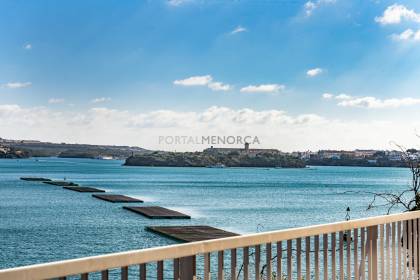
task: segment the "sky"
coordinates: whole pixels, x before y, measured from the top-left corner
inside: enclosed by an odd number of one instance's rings
[[[180,136],[249,136],[258,137],[260,143],[253,143],[255,148],[275,148],[286,151],[329,149],[395,149],[395,144],[418,148],[420,144],[420,80],[420,1],[346,0],[220,0],[68,1],[42,0],[38,1],[2,0],[0,4],[0,137],[8,139],[33,139],[56,142],[131,145],[160,150],[193,151],[207,148],[206,144],[194,143],[169,144],[158,139]]]

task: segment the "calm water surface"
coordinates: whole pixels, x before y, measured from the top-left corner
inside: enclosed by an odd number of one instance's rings
[[[371,196],[344,192],[349,191],[386,191],[402,189],[410,183],[408,169],[388,168],[329,167],[312,167],[304,169],[279,169],[227,168],[223,169],[193,168],[123,167],[121,161],[111,161],[80,159],[41,158],[24,160],[0,160],[0,268],[16,266],[135,249],[171,244],[176,242],[146,231],[144,227],[150,225],[209,225],[240,233],[249,233],[344,220],[346,206],[351,206],[351,217],[355,218],[384,213],[385,209],[365,210]],[[158,205],[182,211],[192,216],[192,220],[150,220],[134,213],[122,209],[122,205],[110,203],[92,198],[90,194],[73,192],[57,187],[35,182],[19,181],[20,176],[40,176],[56,179],[66,178],[82,185],[100,187],[110,193],[123,194],[143,199],[146,205]]]

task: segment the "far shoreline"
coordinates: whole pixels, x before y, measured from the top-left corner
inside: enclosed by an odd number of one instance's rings
[[[304,167],[272,167],[250,166],[227,166],[222,168],[218,168],[202,166],[172,166],[166,165],[162,166],[142,165],[127,165],[123,163],[121,166],[128,167],[140,167],[163,168],[196,168],[219,169],[240,169],[244,168],[265,169],[307,169],[317,167],[353,167],[376,168],[410,168],[407,166],[385,166],[363,165],[344,165],[333,164],[329,165],[327,164],[319,165],[315,165],[309,164]],[[64,157],[52,156],[48,157],[36,156],[31,157],[19,158],[0,158],[0,160],[14,160],[18,161],[22,160],[41,159],[81,159],[101,161],[114,161],[125,162],[125,159],[103,159],[87,157]]]

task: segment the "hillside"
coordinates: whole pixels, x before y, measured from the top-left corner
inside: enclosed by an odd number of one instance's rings
[[[6,147],[9,149],[20,151],[26,156],[23,157],[59,157],[82,158],[106,158],[125,159],[133,154],[146,152],[147,150],[139,147],[123,146],[99,145],[79,144],[55,143],[35,141],[30,141],[10,140],[0,139],[0,146]]]
[[[234,153],[224,154],[220,153],[212,154],[201,152],[187,152],[183,153],[177,152],[153,152],[135,155],[127,158],[124,165],[131,166],[157,166],[180,167],[202,167],[219,165],[223,165],[227,167],[273,167],[296,168],[302,168],[306,166],[303,160],[287,155],[275,153],[263,153],[254,155],[250,155],[241,153]]]

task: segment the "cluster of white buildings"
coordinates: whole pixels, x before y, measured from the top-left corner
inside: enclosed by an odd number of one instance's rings
[[[376,163],[378,158],[386,159],[390,161],[400,161],[404,160],[403,152],[394,150],[387,151],[370,149],[357,149],[352,151],[340,150],[320,150],[316,152],[310,151],[286,153],[276,149],[254,149],[250,148],[249,143],[245,143],[244,148],[217,148],[212,146],[204,150],[205,153],[214,153],[227,154],[236,152],[242,154],[254,155],[263,153],[282,154],[289,154],[295,157],[305,160],[315,159],[322,160],[334,159],[338,160],[343,159],[362,159],[366,160],[370,163]],[[420,160],[420,151],[413,150],[409,153],[409,157],[414,160]]]
[[[385,158],[391,161],[401,161],[405,158],[403,152],[394,150],[389,151],[375,150],[371,149],[367,150],[357,149],[352,151],[338,150],[322,150],[315,152],[310,151],[300,152],[294,152],[291,154],[302,159],[307,160],[314,158],[322,160],[327,159],[334,159],[339,160],[344,158],[349,159],[365,159],[374,163],[377,158]],[[420,151],[413,152],[409,153],[409,157],[414,160],[420,159]]]

